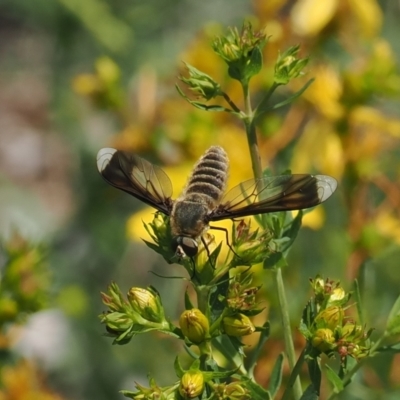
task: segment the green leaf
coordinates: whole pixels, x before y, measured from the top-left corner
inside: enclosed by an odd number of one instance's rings
[[[321,381],[321,370],[319,365],[318,358],[312,358],[307,361],[310,379],[312,383],[312,389],[310,389],[310,393],[315,393],[319,396]]]
[[[283,268],[287,266],[287,261],[282,252],[274,252],[266,259],[264,260],[263,267],[264,269]]]
[[[261,49],[260,51],[259,47],[256,47],[252,50],[251,55],[249,60],[247,60],[247,64],[244,66],[243,75],[243,79],[247,82],[255,75],[259,73],[261,71],[262,65],[263,63]]]
[[[272,400],[272,397],[270,393],[262,387],[255,382],[246,377],[242,377],[240,381],[245,382],[246,386],[246,387],[250,392],[250,398],[253,400]]]
[[[314,82],[314,78],[308,81],[298,92],[296,92],[281,102],[275,104],[269,105],[269,101],[271,94],[270,92],[264,99],[263,98],[255,110],[255,115],[254,119],[256,120],[265,113],[269,111],[277,109],[291,103],[303,94],[306,89]],[[271,93],[280,85],[274,85],[270,90]]]
[[[357,310],[359,321],[360,325],[364,325],[364,317],[363,315],[360,291],[358,280],[356,279],[354,282],[354,293]]]
[[[253,376],[253,372],[259,358],[260,354],[263,349],[265,343],[268,339],[270,335],[270,323],[271,322],[267,321],[263,324],[263,330],[261,330],[261,333],[256,347],[251,355],[249,366],[248,371],[249,369],[249,375]]]
[[[136,392],[125,390],[120,390],[119,393],[120,393],[125,397],[133,399],[134,399],[136,395],[137,397],[138,392]]]
[[[179,359],[180,358],[176,357],[174,363],[174,369],[176,374],[178,378],[181,378],[185,372],[185,371],[182,367],[179,361]]]
[[[191,301],[190,297],[187,290],[185,292],[184,302],[185,300],[185,310],[190,310],[194,308],[195,308],[192,302]]]
[[[395,302],[390,312],[388,317],[386,329],[386,333],[391,336],[400,333],[400,295]]]
[[[273,398],[274,398],[278,391],[281,385],[282,381],[282,377],[283,365],[284,357],[283,353],[280,353],[276,361],[270,376],[270,381],[268,386],[268,390]]]
[[[195,107],[200,109],[204,111],[214,111],[219,112],[223,111],[228,112],[233,112],[233,110],[224,107],[219,105],[209,105],[196,101],[192,100],[187,96],[184,94],[180,87],[176,83],[176,88],[179,94],[187,101]]]
[[[238,371],[239,367],[232,370],[218,371],[213,371],[203,372],[204,379],[206,382],[217,379],[219,379],[217,380],[226,379],[233,375]]]
[[[325,365],[326,370],[326,374],[328,379],[331,383],[333,385],[334,391],[335,393],[339,393],[344,390],[344,385],[342,380],[336,373],[329,365]]]
[[[235,365],[243,365],[243,358],[240,353],[236,345],[230,339],[227,335],[221,335],[211,341],[216,350],[222,353],[224,357]]]
[[[300,400],[317,400],[319,399],[319,395],[317,391],[315,389],[313,384],[310,384],[305,391],[301,397]]]

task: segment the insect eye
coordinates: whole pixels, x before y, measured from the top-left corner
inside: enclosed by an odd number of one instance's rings
[[[172,245],[173,249],[177,255],[192,257],[193,257],[197,254],[198,250],[198,246],[197,242],[193,239],[189,237],[183,236],[179,236],[175,238],[174,238],[172,242]]]

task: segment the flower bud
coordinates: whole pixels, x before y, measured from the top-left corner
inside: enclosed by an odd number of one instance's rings
[[[221,94],[220,85],[216,82],[208,75],[190,65],[185,63],[189,74],[189,78],[181,77],[180,78],[181,81],[188,85],[191,90],[206,100],[209,100]]]
[[[129,290],[127,297],[134,311],[135,311],[141,316],[149,321],[156,322],[161,322],[164,318],[163,308],[162,307],[157,294],[147,289],[139,288],[134,287]]]
[[[225,333],[229,335],[238,337],[252,334],[255,330],[255,327],[249,318],[245,315],[240,313],[233,316],[223,318],[222,324]]]
[[[341,300],[345,299],[346,294],[345,290],[341,287],[338,287],[334,288],[329,298],[328,304],[341,302]]]
[[[191,309],[183,312],[180,317],[179,322],[180,327],[184,335],[192,342],[197,344],[202,342],[208,337],[209,331],[209,322],[207,318],[200,310],[196,309]]]
[[[299,50],[299,46],[292,46],[282,54],[280,54],[277,61],[275,65],[275,72],[274,79],[276,83],[285,85],[292,79],[297,77],[301,74],[303,69],[308,62],[308,58],[301,59],[297,57]]]
[[[204,377],[201,371],[189,371],[184,373],[181,379],[179,388],[179,392],[184,399],[191,399],[200,396],[204,389]]]
[[[332,330],[328,329],[318,329],[315,333],[312,339],[312,345],[316,348],[322,352],[324,352],[332,349],[332,344],[335,343],[335,339]]]
[[[322,311],[316,316],[315,321],[318,327],[322,327],[332,329],[330,330],[335,330],[335,328],[342,325],[343,320],[344,316],[344,312],[342,307],[335,306],[331,306]]]
[[[218,399],[235,400],[250,400],[251,396],[248,389],[245,388],[242,382],[238,381],[236,382],[232,382],[228,384],[224,383],[216,384],[212,384],[212,388],[214,392],[214,398]]]

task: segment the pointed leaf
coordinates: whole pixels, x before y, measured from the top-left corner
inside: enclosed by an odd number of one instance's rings
[[[280,353],[276,361],[270,376],[270,381],[268,386],[268,390],[273,398],[274,398],[278,391],[281,385],[282,381],[282,377],[283,365],[284,357],[283,353]]]
[[[357,278],[354,282],[354,293],[356,304],[358,315],[360,325],[364,325],[364,318],[362,308],[361,298],[359,284]]]
[[[342,380],[336,373],[329,365],[325,365],[326,370],[326,374],[329,380],[333,386],[334,390],[335,393],[339,393],[344,390],[344,385]]]
[[[386,330],[387,334],[392,335],[394,335],[400,333],[400,295],[395,302],[390,312],[388,317]]]
[[[185,304],[185,310],[190,310],[194,308],[195,308],[193,304],[194,303],[192,303],[187,290],[185,292],[185,298],[184,296]]]
[[[312,390],[319,396],[321,381],[321,371],[319,363],[317,358],[313,358],[313,359],[308,360],[307,364],[308,364],[309,375],[312,383],[312,389],[309,390],[312,391]]]
[[[317,391],[315,389],[312,383],[307,388],[306,390],[301,397],[300,400],[317,400],[319,399],[319,395]]]
[[[181,365],[178,357],[176,357],[174,363],[174,369],[176,374],[178,378],[181,378],[185,372],[185,371]]]

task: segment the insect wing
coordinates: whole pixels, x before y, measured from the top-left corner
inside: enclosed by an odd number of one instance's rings
[[[323,175],[298,175],[287,175],[267,177],[257,180],[249,180],[242,183],[230,190],[223,198],[220,205],[213,211],[209,217],[210,221],[215,221],[228,218],[233,218],[272,212],[305,209],[319,204],[329,198],[336,189],[337,185],[337,181],[332,177]]]
[[[162,169],[135,155],[130,153],[110,148],[102,148],[97,155],[97,163],[98,171],[109,184],[130,194],[147,204],[168,215],[169,215],[172,207],[172,185],[170,179]]]

